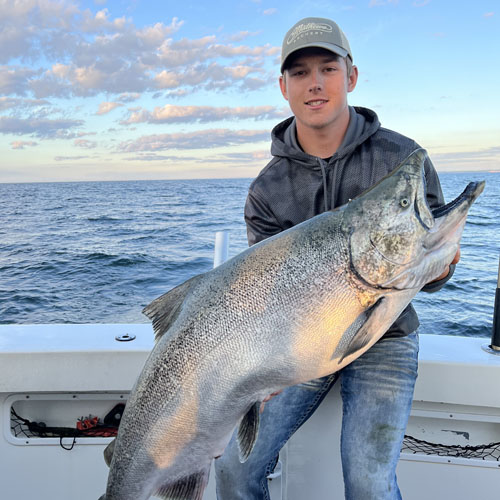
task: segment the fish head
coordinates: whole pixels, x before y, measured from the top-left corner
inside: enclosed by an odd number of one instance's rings
[[[447,205],[431,210],[427,202],[424,166],[427,155],[424,149],[418,149],[403,161],[401,165],[367,191],[347,204],[343,210],[343,229],[349,233],[350,266],[353,272],[365,283],[375,288],[418,289],[443,274],[456,254],[469,208],[481,193],[484,187],[484,181],[470,183],[461,195]]]

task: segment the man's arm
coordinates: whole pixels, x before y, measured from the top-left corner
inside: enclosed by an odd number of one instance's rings
[[[249,190],[244,210],[244,215],[247,231],[247,235],[249,247],[256,243],[282,231],[283,229],[277,221],[272,211],[266,202],[257,194],[253,190]]]

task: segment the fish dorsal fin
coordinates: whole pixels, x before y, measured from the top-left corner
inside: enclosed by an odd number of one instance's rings
[[[114,453],[116,441],[115,437],[105,448],[103,453],[105,462],[109,468]]]
[[[210,467],[210,463],[207,469],[183,478],[175,483],[168,484],[159,488],[155,495],[163,500],[202,500],[204,491],[208,482]]]
[[[260,418],[260,402],[255,402],[245,415],[240,423],[237,438],[239,453],[239,459],[241,463],[244,463],[248,458],[255,444],[257,438]]]
[[[197,284],[204,275],[200,274],[190,279],[154,300],[147,306],[142,311],[146,316],[152,320],[153,327],[155,334],[155,341],[158,341],[169,328],[178,316],[185,298],[190,290]]]

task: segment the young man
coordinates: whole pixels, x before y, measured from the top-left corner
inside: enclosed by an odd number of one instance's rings
[[[274,128],[272,134],[272,159],[251,185],[245,208],[248,239],[251,245],[323,212],[344,204],[371,186],[395,168],[413,151],[419,147],[413,140],[381,127],[376,114],[369,109],[348,107],[347,96],[356,86],[359,71],[352,63],[352,55],[346,36],[332,20],[318,18],[307,18],[298,22],[286,35],[283,43],[280,88],[294,115]],[[380,341],[364,354],[337,374],[289,388],[269,399],[262,414],[257,442],[247,462],[239,464],[237,444],[234,436],[221,458],[216,461],[217,500],[268,500],[267,477],[275,466],[279,451],[289,438],[315,410],[335,381],[340,377],[343,406],[341,449],[346,500],[401,499],[395,471],[410,410],[417,373],[418,317],[410,304]],[[428,204],[433,207],[445,204],[437,175],[429,159],[425,166]],[[450,265],[450,270],[424,289],[436,292],[453,273],[454,265]],[[452,264],[458,263],[458,252]]]

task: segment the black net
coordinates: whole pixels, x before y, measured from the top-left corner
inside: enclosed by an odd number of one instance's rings
[[[11,431],[15,437],[22,438],[60,438],[71,437],[75,438],[80,437],[112,437],[116,436],[119,424],[125,405],[121,403],[115,406],[102,420],[96,416],[92,416],[76,418],[76,422],[75,427],[65,427],[51,426],[44,422],[36,422],[23,417],[17,413],[13,406],[11,408]]]
[[[416,454],[458,458],[472,458],[485,460],[500,461],[500,442],[496,442],[488,444],[474,445],[447,445],[420,440],[411,436],[405,435],[401,452],[407,452]]]

